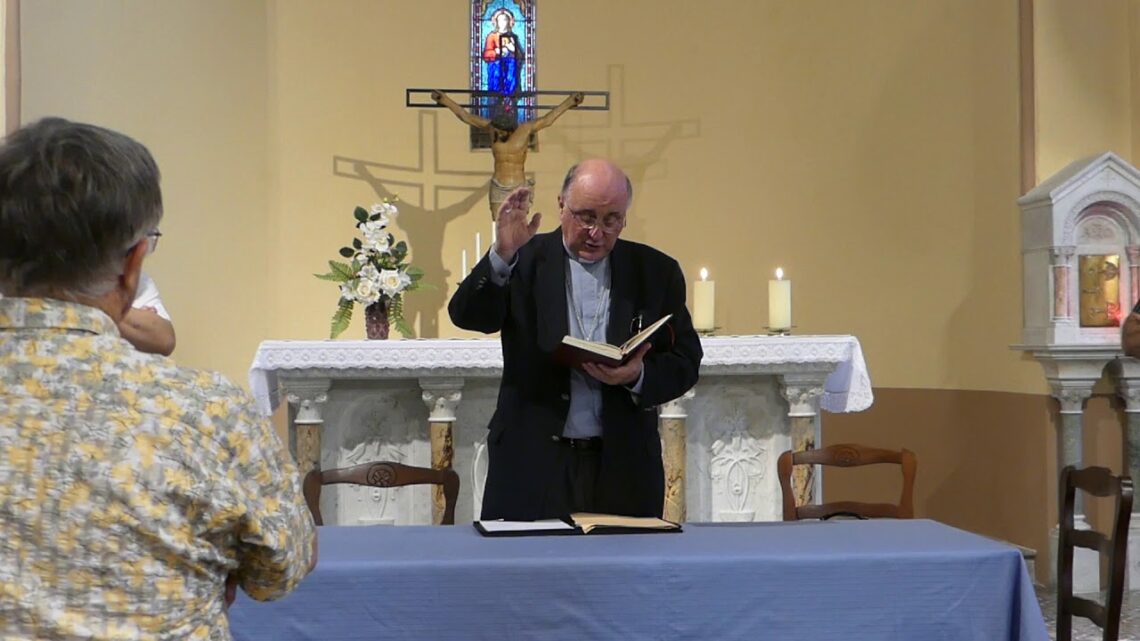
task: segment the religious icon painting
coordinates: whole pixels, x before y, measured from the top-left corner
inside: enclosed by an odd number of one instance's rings
[[[501,124],[503,129],[513,129],[518,123],[532,118],[536,103],[534,95],[536,66],[535,13],[535,0],[471,0],[470,73],[470,87],[476,114]],[[489,148],[491,144],[490,133],[471,128],[471,145],[473,149]]]

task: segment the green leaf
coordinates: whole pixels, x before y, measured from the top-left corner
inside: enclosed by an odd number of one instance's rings
[[[360,250],[362,249],[362,243],[360,239],[358,238],[354,238],[352,242],[353,249]]]
[[[354,216],[356,220],[363,223],[367,221],[369,216],[369,212],[361,207],[357,206],[354,211]]]
[[[332,318],[330,329],[330,338],[336,338],[347,329],[351,321],[353,305],[352,301],[342,300]]]
[[[399,333],[405,338],[414,338],[414,334],[411,328],[405,320],[402,317],[395,320],[393,324]]]
[[[396,250],[402,253],[406,253],[408,251],[408,247],[406,241],[400,241],[394,245]]]
[[[332,273],[341,275],[345,281],[352,279],[355,275],[351,268],[348,264],[330,260],[328,262]]]
[[[411,327],[404,318],[403,314],[404,308],[404,301],[403,296],[396,296],[391,302],[389,308],[389,318],[391,323],[404,338],[413,338],[414,334]]]
[[[353,249],[349,247],[341,247],[338,253],[343,257],[348,258],[352,257],[355,253]]]
[[[314,274],[315,277],[322,280],[341,283],[345,282],[350,279],[346,278],[340,274],[330,272],[325,274]]]

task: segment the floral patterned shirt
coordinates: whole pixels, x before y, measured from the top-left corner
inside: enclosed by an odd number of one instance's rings
[[[98,309],[55,299],[0,298],[0,638],[10,641],[37,639],[230,639],[223,594],[226,577],[234,573],[241,587],[255,599],[276,599],[293,589],[309,570],[314,532],[311,516],[302,500],[298,472],[267,420],[257,415],[247,394],[218,375],[179,367],[168,358],[139,352],[121,337],[111,318]]]

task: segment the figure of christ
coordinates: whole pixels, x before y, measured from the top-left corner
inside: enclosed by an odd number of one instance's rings
[[[581,104],[585,98],[583,93],[575,92],[558,105],[542,116],[533,120],[519,123],[514,115],[514,109],[504,109],[498,116],[490,120],[470,113],[440,90],[432,90],[431,97],[436,103],[451,110],[462,122],[487,132],[493,141],[491,147],[494,165],[489,196],[492,219],[497,221],[497,213],[501,204],[511,192],[521,186],[529,184],[525,174],[525,166],[531,135],[551,125],[565,112]]]

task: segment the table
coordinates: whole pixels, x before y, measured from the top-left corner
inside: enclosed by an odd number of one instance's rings
[[[472,639],[798,639],[1044,641],[1049,638],[1022,557],[1013,547],[929,520],[726,524],[686,524],[681,534],[601,535],[483,539],[469,524],[449,527],[321,527],[320,564],[295,592],[278,602],[259,604],[241,595],[230,611],[233,634],[237,640]]]

